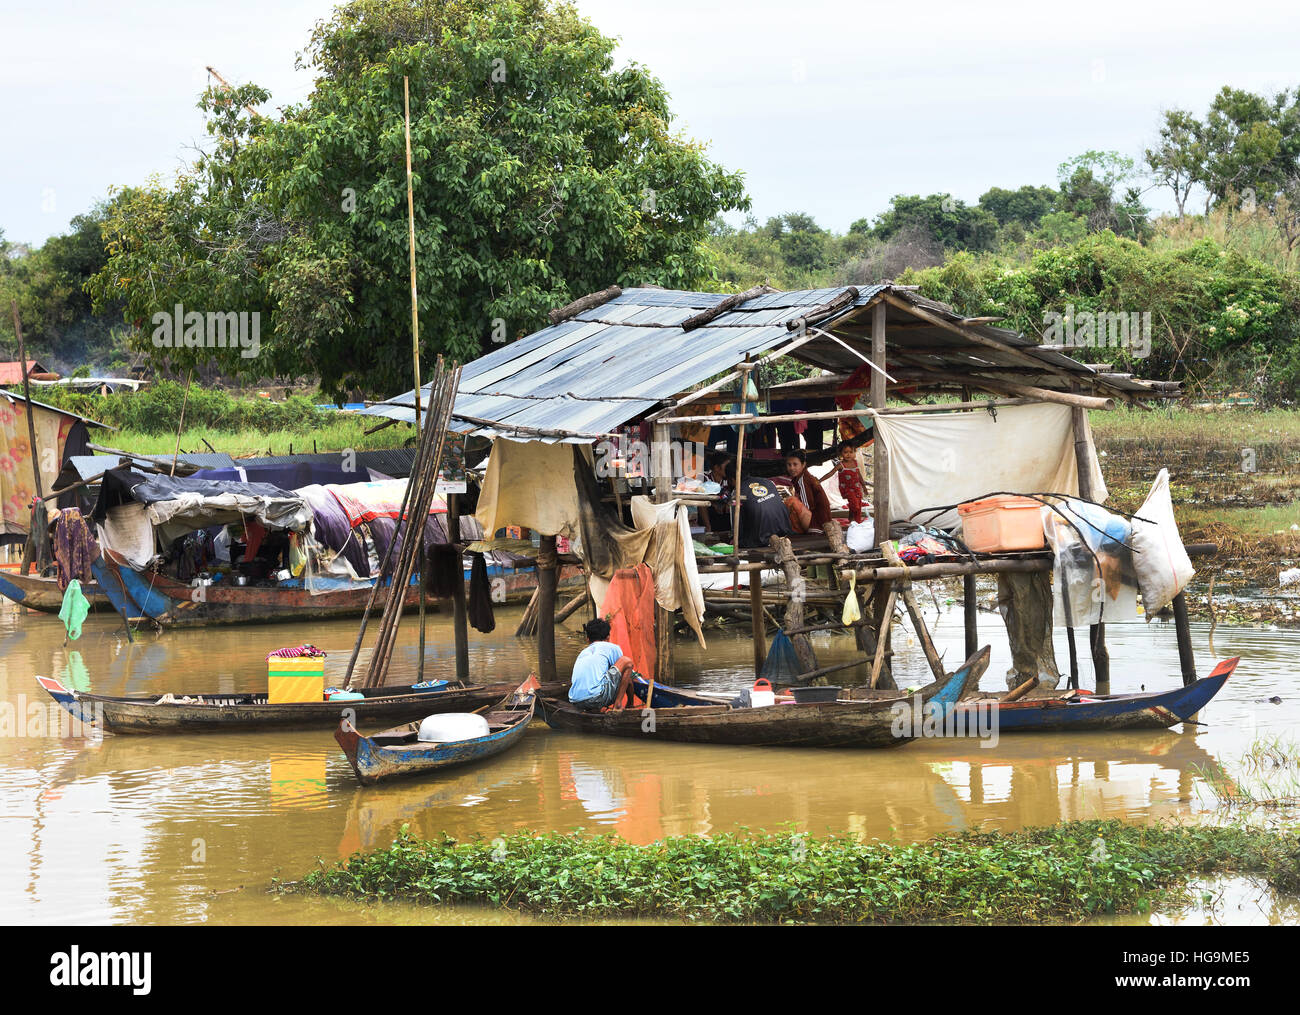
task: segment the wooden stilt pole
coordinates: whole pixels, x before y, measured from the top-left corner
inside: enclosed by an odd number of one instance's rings
[[[963,575],[963,604],[965,647],[965,657],[968,658],[978,651],[978,607],[976,577],[972,575]]]
[[[39,499],[44,500],[43,489],[40,471],[40,453],[36,439],[33,406],[30,393],[29,371],[25,351],[25,344],[16,299],[11,301],[12,314],[19,353],[19,365],[22,376],[24,396],[26,400],[25,408],[29,437],[30,459],[34,477],[34,488]],[[29,537],[24,550],[22,565],[22,575],[27,575],[33,563],[40,574],[45,560],[32,561],[27,549],[37,544],[35,532],[29,532]]]
[[[755,677],[761,673],[766,656],[765,614],[763,605],[761,576],[762,572],[756,571],[747,572],[750,585],[750,600]]]
[[[537,562],[538,583],[537,637],[538,641],[539,676],[543,683],[557,681],[557,664],[555,654],[555,605],[557,582],[557,541],[555,535],[542,535]]]
[[[456,563],[457,579],[453,587],[453,623],[457,681],[469,683],[468,633],[466,593],[463,577],[463,555],[460,551],[460,494],[448,494],[447,500],[448,510],[447,517],[449,542],[457,548]]]
[[[942,680],[946,675],[940,658],[930,636],[922,614],[911,590],[910,580],[904,579],[897,583],[898,591],[905,604],[928,663],[936,680]],[[893,566],[904,567],[891,542],[887,540],[880,544],[883,555]]]
[[[671,492],[673,483],[670,442],[670,423],[656,422],[653,427],[651,456],[655,502],[664,503],[671,499]],[[654,677],[661,683],[672,682],[675,669],[674,641],[675,613],[655,605],[656,660]]]
[[[1092,482],[1092,459],[1086,410],[1080,407],[1071,409],[1080,496],[1087,500],[1096,500],[1096,494]],[[1105,640],[1105,623],[1098,623],[1090,628],[1090,650],[1094,665],[1097,695],[1110,694],[1109,656]]]
[[[1197,678],[1196,668],[1191,640],[1188,611],[1184,594],[1180,591],[1172,601],[1181,671],[1184,686],[1192,684]]]

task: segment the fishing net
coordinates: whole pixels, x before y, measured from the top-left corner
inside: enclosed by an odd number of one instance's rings
[[[773,640],[759,677],[766,679],[772,684],[790,684],[801,671],[799,661],[790,638],[782,631],[778,631]]]

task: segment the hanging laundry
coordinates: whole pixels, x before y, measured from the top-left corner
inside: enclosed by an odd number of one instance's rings
[[[467,617],[470,624],[477,630],[483,633],[489,633],[496,628],[485,556],[479,552],[472,555],[471,575],[467,608]]]
[[[83,582],[94,581],[90,565],[100,556],[100,548],[87,523],[77,508],[68,508],[59,512],[55,526],[53,550],[58,569],[58,581],[61,589],[66,589],[72,579],[77,579]]]
[[[89,602],[81,590],[80,580],[74,578],[67,584],[58,618],[64,623],[68,638],[75,641],[80,637],[82,625],[90,609]]]
[[[426,561],[426,590],[429,596],[441,599],[451,598],[455,593],[458,584],[463,584],[464,580],[462,557],[460,550],[455,546],[448,544],[436,544],[430,548]]]

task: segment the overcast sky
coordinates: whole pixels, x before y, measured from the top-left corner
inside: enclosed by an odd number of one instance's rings
[[[1094,0],[1084,5],[961,0],[876,4],[818,0],[709,3],[702,0],[578,0],[578,6],[604,33],[621,37],[620,60],[644,63],[667,84],[681,130],[710,144],[713,159],[745,173],[757,218],[803,210],[836,231],[883,210],[892,194],[946,192],[973,203],[988,187],[1054,183],[1058,163],[1087,149],[1115,149],[1136,158],[1152,139],[1161,109],[1178,105],[1200,114],[1221,84],[1265,92],[1300,84],[1300,4],[1258,1],[1169,3],[1146,0]],[[272,105],[299,101],[309,92],[310,77],[293,66],[314,22],[334,6],[329,0],[41,0],[0,0],[0,228],[11,241],[41,242],[117,185],[140,183],[153,173],[171,176],[206,135],[195,103],[210,63],[233,82],[255,81],[272,91]],[[1148,202],[1161,210],[1172,204],[1157,193]]]

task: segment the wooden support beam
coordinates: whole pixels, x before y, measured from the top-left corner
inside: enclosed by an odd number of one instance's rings
[[[1080,406],[1072,409],[1072,421],[1077,472],[1080,497],[1086,500],[1095,501],[1097,492],[1093,488],[1091,439],[1086,411]],[[1090,650],[1094,665],[1096,693],[1101,695],[1110,694],[1109,656],[1105,640],[1105,623],[1098,623],[1090,627]]]
[[[766,657],[766,638],[762,586],[760,578],[761,572],[749,572],[752,638],[755,676],[760,676]]]
[[[555,654],[555,603],[558,574],[557,543],[555,535],[542,535],[538,555],[538,592],[537,625],[539,677],[543,683],[557,681],[557,664]]]
[[[1196,682],[1197,676],[1191,638],[1188,611],[1184,594],[1180,591],[1172,601],[1181,673],[1184,687]]]
[[[922,614],[911,590],[911,583],[905,576],[896,583],[898,593],[902,598],[911,619],[924,654],[936,680],[942,680],[946,675],[940,658],[930,636]],[[903,568],[905,575],[907,570],[889,540],[884,540],[880,545],[882,552],[891,565]]]
[[[882,601],[882,607],[876,610],[877,625],[876,644],[876,651],[871,670],[870,687],[874,689],[878,687],[890,638],[890,628],[896,596],[896,588],[891,582],[887,596]],[[878,597],[873,594],[873,600]]]
[[[978,610],[976,576],[972,574],[963,575],[963,603],[965,647],[965,657],[969,658],[979,649],[978,632]]]
[[[469,683],[468,621],[465,584],[461,574],[454,585],[452,597],[456,679],[464,683]],[[460,546],[460,494],[447,494],[447,525],[449,542],[458,547]],[[463,555],[457,555],[457,571],[462,571]]]
[[[879,541],[889,539],[890,515],[890,506],[888,472],[888,454],[884,441],[877,436],[873,443],[873,508],[876,536]],[[872,360],[877,368],[871,375],[871,407],[878,411],[886,407],[885,372],[887,368],[886,351],[886,305],[880,301],[873,307],[872,328]]]
[[[803,671],[810,671],[817,668],[816,657],[807,634],[789,634],[804,626],[804,606],[808,599],[806,580],[795,557],[788,537],[772,536],[769,541],[776,553],[776,564],[783,570],[789,592],[783,623],[783,627],[791,641]],[[756,576],[751,573],[751,581]]]
[[[670,424],[666,421],[654,423],[651,452],[651,463],[655,503],[664,503],[671,499],[673,483],[670,447]],[[675,669],[674,640],[675,614],[656,604],[655,611],[656,653],[656,678],[660,683],[672,682]]]

